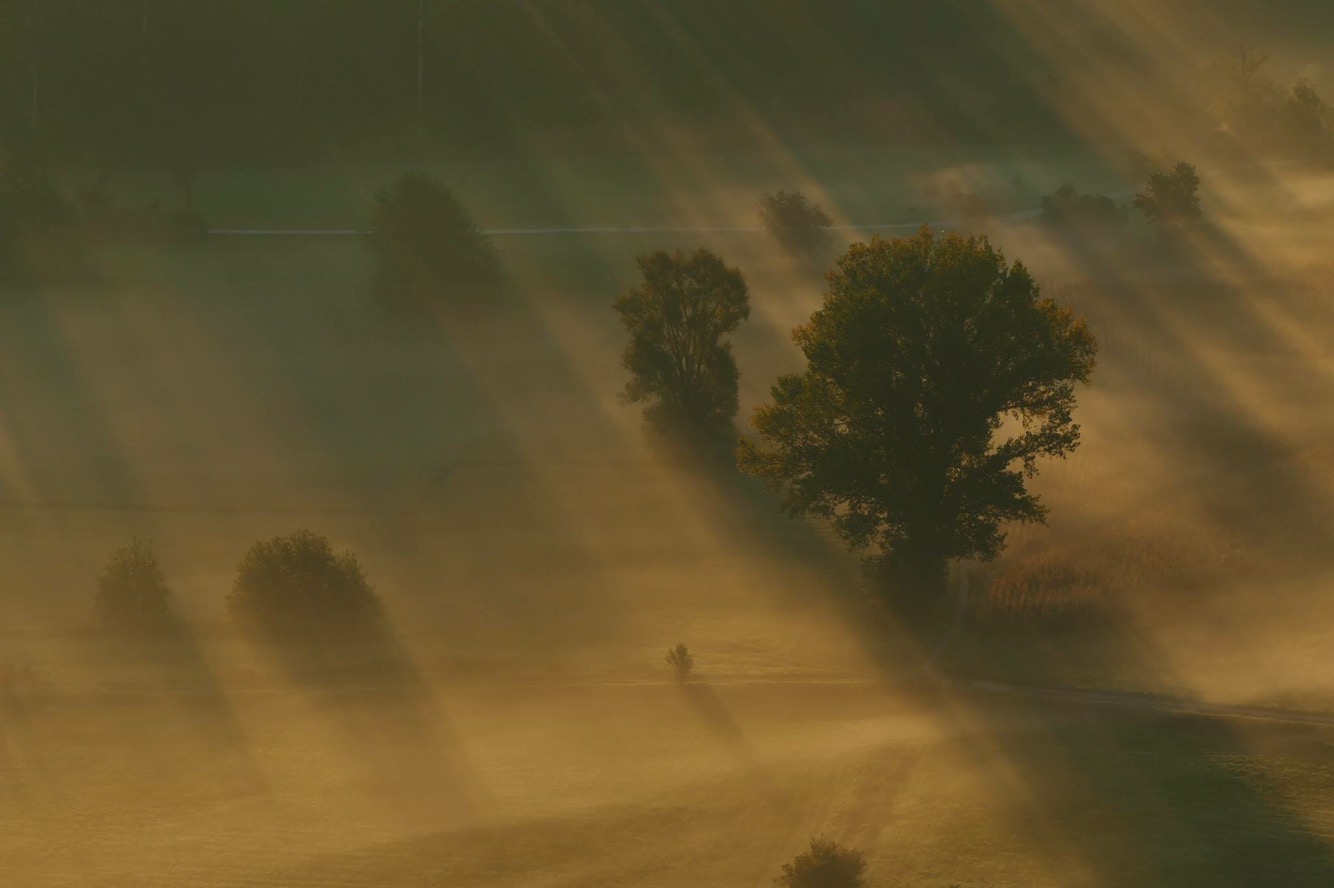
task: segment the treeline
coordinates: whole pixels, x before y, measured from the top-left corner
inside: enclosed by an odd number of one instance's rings
[[[302,0],[0,0],[0,141],[81,158],[110,154],[142,163],[301,158],[333,143],[387,140],[421,132],[452,143],[492,146],[546,133],[598,141],[635,124],[672,122],[721,131],[745,125],[741,108],[770,122],[833,127],[838,134],[944,135],[975,140],[1047,135],[1061,127],[1029,88],[1043,74],[1022,41],[989,5],[972,0],[944,0],[911,8],[845,0],[735,0],[724,5],[696,0],[572,0],[563,4],[526,0]]]

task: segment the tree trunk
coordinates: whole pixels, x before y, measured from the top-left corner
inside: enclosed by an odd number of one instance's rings
[[[878,590],[885,599],[897,619],[910,628],[929,632],[946,628],[954,615],[956,600],[948,591],[948,563],[946,558],[933,554],[933,547],[905,545],[897,552],[882,558],[874,565],[873,576]]]

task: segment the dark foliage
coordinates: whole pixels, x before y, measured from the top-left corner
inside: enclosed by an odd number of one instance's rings
[[[1143,191],[1136,195],[1132,205],[1142,212],[1148,221],[1158,227],[1194,221],[1202,217],[1199,194],[1200,179],[1194,166],[1182,160],[1170,171],[1155,170],[1149,174]]]
[[[499,292],[502,278],[501,266],[493,245],[452,192],[433,179],[423,174],[407,174],[377,196],[368,244],[378,260],[374,287],[378,296],[389,304],[415,306],[474,304]]]
[[[688,681],[694,666],[694,660],[687,647],[684,643],[678,643],[675,647],[668,650],[665,660],[672,672],[675,680],[683,683]]]
[[[622,395],[627,403],[647,402],[646,415],[651,425],[713,431],[727,429],[738,410],[738,370],[730,344],[722,340],[750,315],[748,288],[740,272],[706,249],[699,249],[694,254],[657,252],[637,257],[643,282],[613,303],[631,339],[621,361],[631,377]]]
[[[179,624],[174,608],[173,599],[151,543],[135,539],[131,544],[114,552],[98,579],[98,587],[94,602],[98,625],[105,632],[116,637],[148,639],[160,638],[174,633]]]
[[[242,559],[227,603],[230,616],[241,626],[269,643],[324,650],[328,652],[355,651],[382,639],[383,617],[379,598],[369,583],[357,558],[351,552],[335,553],[328,538],[304,530],[255,543]]]
[[[775,879],[775,883],[783,888],[860,888],[865,884],[864,873],[867,865],[863,852],[843,847],[834,840],[821,837],[811,839],[809,850],[797,855],[792,862],[782,866],[782,875]]]
[[[1041,457],[1066,455],[1079,444],[1079,428],[1073,421],[1075,384],[1088,381],[1096,344],[1082,321],[1041,294],[1022,263],[1010,266],[986,239],[935,235],[926,227],[910,238],[853,245],[830,273],[824,306],[792,334],[808,361],[805,372],[781,377],[771,389],[773,401],[754,413],[760,440],[740,443],[740,467],[785,493],[784,506],[792,514],[825,517],[851,548],[870,551],[867,567],[905,616],[932,617],[943,607],[947,560],[994,557],[1004,545],[1003,521],[1044,521],[1046,509],[1024,486]]]
[[[1080,193],[1072,184],[1062,184],[1054,193],[1041,198],[1042,219],[1046,224],[1062,227],[1078,227],[1109,228],[1125,223],[1125,213],[1109,196]]]
[[[819,207],[810,203],[802,193],[780,191],[775,194],[765,194],[759,201],[757,213],[764,228],[788,254],[807,260],[815,259],[832,244],[832,236],[828,229],[833,220]]]

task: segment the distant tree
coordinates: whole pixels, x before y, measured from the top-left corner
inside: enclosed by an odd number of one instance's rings
[[[782,865],[782,875],[774,879],[775,883],[786,888],[860,888],[865,885],[864,874],[867,865],[863,852],[844,847],[833,840],[821,837],[811,839],[809,850],[799,854],[789,863]]]
[[[652,424],[718,431],[726,428],[738,410],[738,370],[730,344],[722,339],[750,315],[748,288],[739,270],[726,265],[722,258],[702,248],[692,254],[657,252],[639,256],[637,262],[644,281],[620,297],[613,306],[631,337],[621,362],[631,377],[621,397],[628,403],[648,402],[645,414]]]
[[[1334,111],[1322,98],[1308,80],[1302,79],[1295,84],[1283,106],[1289,136],[1294,152],[1306,160],[1321,163],[1334,161]]]
[[[1043,196],[1041,200],[1042,220],[1049,224],[1059,226],[1110,226],[1124,221],[1123,211],[1109,196],[1080,193],[1072,184],[1062,184],[1053,194]]]
[[[407,174],[377,195],[368,243],[378,261],[375,280],[377,295],[391,303],[422,305],[467,301],[496,294],[500,288],[503,272],[493,244],[452,192],[427,175]]]
[[[686,645],[679,642],[675,647],[668,650],[666,657],[666,663],[672,671],[674,678],[679,682],[683,683],[689,680],[694,664],[694,660]]]
[[[1198,193],[1200,179],[1194,166],[1182,160],[1170,171],[1154,171],[1149,174],[1143,191],[1136,195],[1132,205],[1141,211],[1149,222],[1159,226],[1201,219],[1202,215]]]
[[[241,560],[227,604],[229,613],[238,624],[271,642],[322,647],[352,647],[379,639],[383,620],[380,602],[356,556],[349,552],[335,553],[328,538],[305,530],[255,543]]]
[[[171,594],[151,543],[136,539],[130,545],[116,550],[99,576],[95,601],[95,612],[99,626],[107,633],[120,636],[151,637],[168,634],[178,624]]]
[[[1044,521],[1047,510],[1024,485],[1036,472],[1038,458],[1070,454],[1079,444],[1079,428],[1072,419],[1075,384],[1089,380],[1096,344],[1082,320],[1045,298],[1021,262],[1010,266],[985,238],[935,235],[925,227],[915,237],[853,245],[830,272],[824,306],[792,334],[808,361],[804,373],[782,376],[771,389],[772,403],[757,408],[753,421],[761,440],[740,442],[739,466],[783,492],[787,512],[830,519],[834,529],[854,550],[868,550],[867,571],[904,617],[928,620],[941,616],[946,599],[946,572],[949,559],[992,558],[1004,547],[1003,521]]]
[[[828,228],[833,222],[822,209],[812,203],[799,191],[780,191],[774,194],[766,194],[761,197],[756,211],[763,227],[778,243],[783,250],[791,255],[808,260],[812,259],[828,248],[833,240]]]

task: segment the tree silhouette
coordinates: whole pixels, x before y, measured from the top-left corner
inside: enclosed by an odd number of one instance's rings
[[[1024,486],[1042,456],[1064,456],[1079,445],[1079,429],[1072,419],[1075,383],[1087,381],[1094,365],[1095,341],[1084,324],[1069,311],[1044,298],[1022,263],[1010,266],[985,238],[938,237],[924,227],[915,237],[853,245],[830,272],[824,306],[793,334],[808,363],[804,373],[782,376],[771,389],[773,402],[757,409],[753,420],[761,440],[740,443],[740,467],[782,491],[788,513],[824,517],[853,549],[868,551],[867,569],[906,617],[937,618],[943,603],[947,563],[951,559],[995,557],[1004,545],[1003,521],[1044,521],[1046,509]]]
[[[94,604],[99,626],[108,633],[121,636],[159,637],[170,633],[178,624],[172,596],[151,543],[136,539],[130,545],[116,550],[99,576]]]
[[[716,432],[727,427],[738,410],[738,370],[730,345],[722,339],[750,315],[749,292],[741,273],[707,250],[699,249],[694,254],[655,252],[637,258],[643,281],[613,304],[631,338],[621,361],[631,377],[622,395],[628,403],[647,402],[646,416],[652,425]]]

